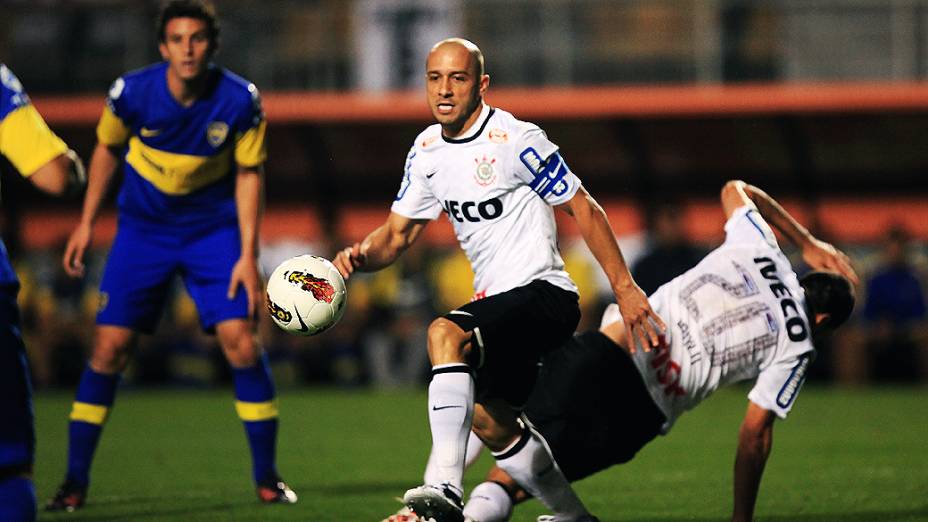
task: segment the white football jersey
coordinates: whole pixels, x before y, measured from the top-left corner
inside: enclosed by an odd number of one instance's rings
[[[578,290],[566,272],[558,249],[556,225],[552,207],[566,202],[576,194],[581,183],[558,154],[558,149],[538,126],[518,120],[507,112],[484,105],[476,123],[460,137],[452,139],[442,136],[440,124],[430,126],[416,138],[407,158],[403,180],[391,211],[412,219],[435,219],[444,210],[473,269],[475,298],[494,295],[541,279],[574,293]]]
[[[792,406],[814,354],[803,289],[769,226],[753,208],[743,207],[735,211],[725,226],[726,240],[721,246],[706,256],[698,265],[659,288],[649,299],[654,310],[667,323],[666,346],[646,352],[638,348],[633,358],[653,398],[668,419],[662,430],[666,433],[682,412],[692,408],[720,387],[737,381],[756,378],[756,383],[747,396],[750,401],[784,419]]]

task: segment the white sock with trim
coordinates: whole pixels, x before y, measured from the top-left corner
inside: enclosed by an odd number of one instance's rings
[[[435,469],[428,474],[426,484],[433,485],[449,484],[457,489],[460,495],[463,491],[462,483],[468,436],[471,430],[474,406],[474,380],[468,365],[460,363],[434,366],[432,370],[432,380],[429,387],[428,397],[429,419],[432,436],[432,463]]]
[[[472,430],[468,437],[467,447],[465,457],[464,467],[465,471],[468,469],[477,461],[485,446]],[[440,482],[436,477],[437,469],[435,461],[435,454],[434,449],[430,453],[424,475],[424,484],[432,484]]]
[[[553,459],[547,446],[540,434],[526,427],[521,437],[509,447],[502,451],[494,454],[498,466],[505,471],[524,489],[550,509],[560,519],[572,520],[589,514],[582,502],[572,489],[569,483]]]
[[[513,503],[508,493],[500,484],[493,482],[483,482],[475,487],[472,491],[466,505],[464,507],[464,514],[466,518],[475,522],[503,522],[508,520],[512,512]]]

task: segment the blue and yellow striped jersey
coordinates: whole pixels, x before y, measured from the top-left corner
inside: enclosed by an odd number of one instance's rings
[[[5,156],[19,173],[27,177],[53,159],[67,151],[67,145],[47,127],[45,122],[33,106],[18,79],[4,64],[0,63],[0,155]],[[5,247],[0,241],[0,286],[16,284],[17,280],[11,267]]]
[[[234,197],[235,166],[258,167],[266,160],[265,137],[266,126],[257,89],[253,84],[222,68],[210,65],[208,87],[205,94],[188,107],[181,106],[169,92],[166,79],[167,63],[163,62],[125,75],[117,79],[110,88],[105,107],[97,128],[98,141],[108,146],[125,148],[125,176],[118,200],[121,218],[139,220],[153,225],[209,227],[221,222],[234,222],[237,218]]]

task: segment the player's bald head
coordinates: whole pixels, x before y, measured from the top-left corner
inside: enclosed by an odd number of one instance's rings
[[[482,51],[471,41],[461,38],[447,38],[436,43],[431,49],[427,58],[427,62],[440,53],[467,53],[470,57],[470,64],[473,69],[473,73],[476,78],[482,77],[485,73],[485,63]]]

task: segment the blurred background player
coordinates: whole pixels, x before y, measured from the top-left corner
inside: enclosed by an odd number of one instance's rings
[[[814,343],[846,321],[853,308],[857,276],[844,254],[813,236],[762,190],[739,181],[729,182],[722,191],[722,204],[727,220],[725,242],[693,268],[658,289],[650,298],[654,308],[671,325],[658,350],[628,352],[625,328],[615,304],[606,309],[600,330],[582,333],[546,356],[536,388],[525,408],[526,417],[550,445],[555,459],[567,478],[573,482],[616,464],[628,462],[642,447],[658,435],[668,433],[677,418],[723,386],[747,379],[756,379],[740,431],[734,474],[734,521],[751,521],[763,469],[771,449],[774,419],[786,417],[793,405],[815,353]],[[528,497],[498,466],[474,489],[463,513],[470,521],[489,522],[508,520],[513,504]],[[768,222],[801,248],[804,261],[815,270],[799,280],[782,253]]]
[[[35,443],[30,374],[24,345],[21,336],[20,314],[16,299],[19,288],[19,282],[11,266],[4,244],[0,240],[0,358],[0,409],[5,417],[0,426],[0,520],[15,522],[33,520],[36,516],[36,497],[31,479]],[[53,133],[33,106],[18,79],[4,64],[0,63],[0,154],[9,160],[16,170],[42,191],[58,196],[76,193],[84,184],[84,173],[81,161],[58,136]]]
[[[179,273],[198,310],[202,329],[215,333],[233,372],[237,412],[244,424],[252,455],[253,476],[261,502],[294,503],[297,497],[278,476],[275,461],[278,407],[267,361],[256,341],[254,317],[262,298],[257,262],[258,226],[262,203],[266,124],[255,85],[210,62],[218,47],[219,28],[212,4],[192,0],[167,2],[158,16],[159,50],[164,61],[118,78],[112,85],[97,130],[98,141],[89,168],[89,183],[80,221],[68,241],[63,261],[66,272],[77,278],[84,274],[83,256],[90,243],[94,221],[125,148],[125,176],[118,198],[119,226],[100,286],[100,299],[93,354],[80,382],[70,416],[67,477],[46,508],[50,510],[73,510],[84,505],[94,451],[115,396],[120,372],[124,370],[139,333],[151,333],[158,322],[172,278]]]
[[[628,271],[605,213],[585,190],[541,129],[482,102],[489,85],[482,52],[468,40],[452,38],[433,45],[426,62],[426,98],[437,123],[418,135],[407,157],[405,176],[387,221],[362,241],[339,252],[334,262],[346,278],[355,270],[375,271],[390,265],[442,211],[446,213],[474,269],[475,300],[430,323],[428,345],[432,369],[428,403],[436,469],[431,482],[408,491],[403,500],[411,510],[440,522],[461,520],[462,479],[467,442],[472,422],[502,468],[564,520],[592,519],[557,468],[542,441],[517,422],[517,414],[533,386],[539,356],[565,342],[575,330],[579,316],[577,288],[566,272],[556,242],[557,231],[552,207],[557,206],[575,219],[583,238],[606,273],[632,335],[640,336],[643,347],[655,342],[661,323]]]
[[[910,235],[904,226],[897,224],[890,226],[882,239],[881,250],[876,254],[878,258],[865,277],[861,311],[850,324],[835,336],[840,349],[831,353],[831,362],[837,382],[843,385],[859,386],[868,383],[890,383],[923,382],[928,376],[928,311],[926,307],[924,270],[918,266]]]
[[[645,215],[647,230],[645,251],[631,265],[632,276],[646,294],[650,295],[662,285],[696,265],[707,252],[702,248],[688,239],[685,234],[686,227],[681,210],[682,206],[679,201],[669,201],[659,197],[646,204]]]

